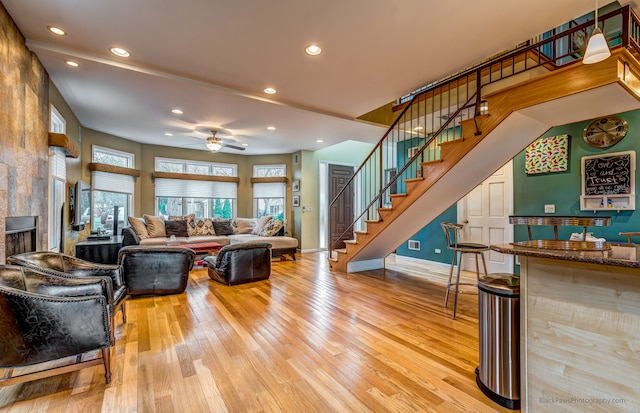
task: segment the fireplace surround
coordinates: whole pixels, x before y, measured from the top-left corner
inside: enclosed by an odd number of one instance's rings
[[[24,217],[5,217],[5,253],[4,262],[9,256],[26,252],[36,251],[37,245],[37,239],[38,217],[34,216],[28,216]]]

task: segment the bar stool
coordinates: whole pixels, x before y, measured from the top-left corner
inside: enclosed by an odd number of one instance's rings
[[[459,285],[468,285],[477,286],[477,283],[460,282],[460,268],[463,254],[471,253],[475,255],[476,271],[476,280],[480,277],[479,273],[478,254],[482,259],[484,274],[487,275],[487,270],[484,255],[484,251],[489,251],[489,246],[483,244],[473,243],[460,243],[460,233],[463,228],[462,224],[451,223],[447,222],[441,222],[441,227],[445,234],[448,249],[454,252],[452,259],[449,275],[444,303],[445,310],[448,304],[449,292],[454,292],[454,299],[452,319],[456,317],[457,299],[458,294],[464,292],[459,289]],[[455,286],[452,285],[452,279],[456,258],[458,258],[458,267],[455,282]]]

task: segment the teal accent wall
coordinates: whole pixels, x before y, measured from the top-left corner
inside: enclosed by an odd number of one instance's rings
[[[396,253],[398,255],[445,263],[451,263],[453,253],[447,247],[445,239],[445,235],[440,226],[440,222],[457,222],[457,206],[454,204],[430,223],[410,238],[410,240],[415,240],[420,241],[420,251],[408,250],[408,241],[397,248]],[[435,254],[435,249],[441,249],[441,254]]]
[[[580,210],[581,181],[581,160],[582,156],[602,155],[615,152],[636,151],[636,158],[640,149],[640,110],[617,114],[629,123],[629,132],[625,138],[612,147],[604,149],[595,148],[587,144],[582,137],[583,130],[591,120],[553,128],[542,137],[566,134],[571,136],[569,147],[569,166],[566,172],[526,175],[525,170],[525,155],[523,151],[514,158],[514,215],[550,215],[611,216],[611,227],[592,227],[587,230],[595,236],[610,241],[626,241],[626,237],[621,237],[617,234],[622,231],[640,231],[640,211],[622,211],[606,210],[593,212]],[[553,239],[553,227],[532,227],[532,238],[537,239]],[[526,226],[516,225],[514,229],[514,241],[528,240]],[[569,239],[571,233],[583,231],[578,227],[561,227],[558,234],[560,239]],[[544,214],[544,204],[555,204],[555,214]],[[636,181],[636,197],[638,193],[638,182]]]

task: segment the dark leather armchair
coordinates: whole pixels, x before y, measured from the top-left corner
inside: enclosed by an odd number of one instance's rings
[[[107,300],[104,279],[92,277],[81,279],[59,277],[23,267],[10,265],[0,265],[0,369],[8,369],[5,374],[0,375],[0,387],[28,381],[102,364],[104,365],[106,383],[110,382],[111,311]],[[14,369],[69,357],[76,356],[77,363],[40,371],[14,376]],[[81,354],[101,349],[102,357],[81,361]]]
[[[56,252],[48,251],[36,251],[11,256],[7,258],[7,263],[21,266],[49,274],[68,278],[97,277],[103,277],[110,281],[110,285],[111,294],[109,301],[113,316],[118,309],[122,310],[123,322],[126,323],[126,309],[125,305],[126,291],[122,274],[122,268],[118,265],[114,265],[100,264],[87,261],[71,256]]]
[[[159,295],[170,294],[177,294],[183,292],[187,287],[189,271],[193,268],[196,253],[191,249],[180,247],[169,247],[159,246],[155,247],[133,246],[127,246],[120,249],[119,253],[118,262],[123,268],[123,276],[125,281],[127,294],[132,295],[146,295],[155,294]]]
[[[241,243],[224,246],[219,252],[217,256],[208,257],[204,258],[208,266],[208,274],[212,280],[228,285],[232,285],[268,279],[271,272],[271,243],[266,243],[251,242],[249,243]]]

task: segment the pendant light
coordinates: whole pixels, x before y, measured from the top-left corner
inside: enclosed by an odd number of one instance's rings
[[[598,2],[596,0],[595,17],[595,27],[589,39],[583,60],[583,64],[590,64],[597,63],[606,59],[611,55],[607,42],[602,32],[598,26]]]

